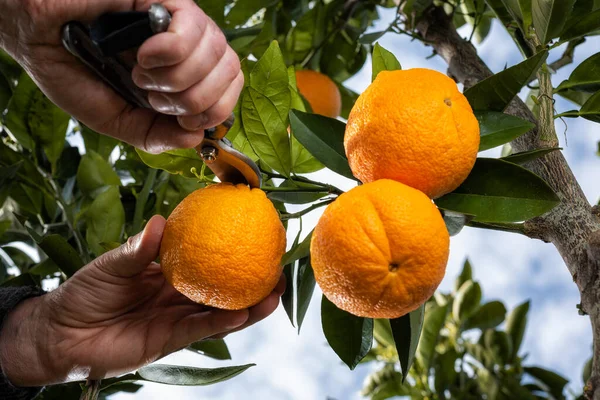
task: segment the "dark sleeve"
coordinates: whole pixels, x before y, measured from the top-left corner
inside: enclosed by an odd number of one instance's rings
[[[8,287],[4,288],[0,288],[0,330],[7,315],[22,301],[28,298],[44,294],[43,290],[33,287]],[[42,388],[37,387],[33,388],[21,388],[13,386],[4,375],[0,364],[0,399],[5,400],[28,400],[32,399],[38,395]]]

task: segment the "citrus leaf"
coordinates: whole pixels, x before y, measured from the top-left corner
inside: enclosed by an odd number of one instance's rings
[[[0,167],[0,187],[7,183],[7,185],[16,177],[17,173],[24,163],[24,160],[21,160],[13,164],[5,167]]]
[[[310,303],[316,283],[313,270],[310,261],[310,257],[306,257],[299,260],[299,263],[297,279],[297,305],[296,316],[298,328],[298,332],[299,332]]]
[[[570,89],[566,89],[556,93],[558,95],[562,97],[579,106],[582,106],[592,95],[591,93],[583,92]]]
[[[88,151],[81,159],[77,172],[77,184],[80,190],[86,195],[93,196],[94,192],[100,188],[106,186],[120,186],[121,182],[119,177],[110,164],[97,153],[93,151]]]
[[[421,366],[427,375],[432,365],[433,358],[435,354],[435,348],[437,344],[440,332],[445,323],[449,305],[439,306],[434,304],[426,309],[421,336],[417,349],[417,358]]]
[[[68,277],[73,276],[78,270],[84,266],[84,263],[80,257],[78,252],[69,244],[65,238],[57,234],[53,234],[42,237],[32,237],[38,245],[55,265],[59,267],[62,272]]]
[[[3,75],[0,74],[0,112],[2,112],[3,113],[10,100],[12,96],[12,89],[10,85]]]
[[[524,371],[531,376],[542,382],[542,383],[548,387],[550,392],[555,399],[565,399],[564,392],[565,387],[569,382],[566,378],[562,376],[557,373],[543,368],[537,367],[524,367]]]
[[[93,151],[97,153],[103,158],[107,160],[116,146],[118,145],[119,141],[109,136],[100,134],[94,131],[85,125],[80,122],[81,130],[81,134],[83,138],[86,149],[86,152]]]
[[[283,256],[281,262],[282,265],[287,265],[292,263],[302,258],[308,257],[310,253],[310,244],[312,236],[312,232],[310,232],[302,242],[298,245],[292,248],[287,252]]]
[[[345,131],[345,124],[335,119],[319,115],[306,113],[296,110],[292,110],[290,114],[290,121],[293,134],[304,147],[318,160],[331,170],[350,179],[354,179],[346,158],[343,144],[343,140]]]
[[[31,286],[39,286],[39,280],[34,276],[28,273],[23,273],[20,275],[15,277],[11,277],[0,284],[0,287],[10,287]]]
[[[457,292],[453,303],[452,312],[455,319],[460,322],[464,321],[472,315],[479,309],[482,296],[481,286],[476,282],[469,280],[462,285]]]
[[[7,112],[4,118],[5,125],[21,146],[29,150],[34,149],[35,142],[28,124],[28,115],[35,95],[39,90],[33,81],[26,72],[22,72],[19,78],[19,82],[14,90]]]
[[[478,158],[469,176],[455,191],[436,200],[436,204],[441,208],[467,214],[475,215],[474,221],[485,222],[520,222],[544,214],[559,204],[560,200],[544,180],[531,172],[515,164],[498,159]]]
[[[378,40],[379,39],[389,31],[385,30],[384,31],[380,31],[368,33],[363,35],[359,38],[358,42],[362,44],[371,44]]]
[[[600,123],[600,90],[593,95],[589,98],[579,111],[579,115],[584,118],[594,122]]]
[[[545,61],[548,55],[548,51],[544,50],[520,63],[481,81],[464,92],[473,109],[477,111],[503,111],[512,100],[519,92],[523,86],[527,84]]]
[[[572,89],[592,93],[600,90],[600,52],[593,55],[585,60],[575,68],[567,80],[563,81],[556,89],[557,93],[567,89]]]
[[[269,47],[256,63],[250,73],[249,86],[264,97],[268,98],[275,108],[282,122],[287,123],[288,114],[291,106],[292,96],[289,87],[289,83],[288,70],[285,63],[277,41],[272,41]]]
[[[240,1],[235,3],[228,12],[225,18],[227,24],[231,26],[235,26],[242,25],[255,14],[264,8],[268,7],[273,4],[277,2],[276,0],[255,0],[253,1]]]
[[[140,368],[136,374],[142,379],[146,381],[171,385],[188,386],[202,386],[209,385],[228,380],[242,373],[256,364],[249,364],[238,366],[225,367],[210,369],[158,364],[154,364]]]
[[[564,29],[560,36],[560,42],[566,42],[586,35],[600,29],[600,8],[581,17],[571,18],[566,22]]]
[[[283,272],[285,276],[286,280],[286,287],[285,291],[281,297],[281,302],[288,317],[292,325],[295,326],[294,311],[294,300],[296,296],[296,290],[295,285],[296,273],[297,267],[295,262],[288,265],[284,265],[284,269]]]
[[[343,362],[352,370],[353,370],[366,355],[372,346],[373,338],[373,319],[358,317],[351,314],[338,308],[323,295],[321,307],[321,317],[323,330],[326,338],[329,344]]]
[[[400,70],[401,68],[400,63],[394,55],[394,54],[384,48],[377,43],[376,43],[373,49],[372,58],[372,81],[374,81],[378,74],[382,71],[387,71]]]
[[[511,338],[513,349],[509,361],[513,361],[517,356],[525,333],[527,322],[527,314],[529,310],[530,302],[526,301],[513,309],[507,318],[506,325],[506,332]]]
[[[86,238],[88,245],[94,254],[98,255],[102,254],[107,250],[100,244],[110,242],[120,242],[125,222],[125,212],[120,199],[119,188],[116,186],[110,186],[96,197],[85,213],[85,218],[87,223]]]
[[[345,119],[348,119],[349,114],[355,103],[357,98],[358,98],[359,94],[347,88],[341,84],[337,83],[338,89],[340,90],[342,102],[342,108],[340,116]]]
[[[402,381],[404,382],[408,376],[409,371],[413,364],[423,325],[424,315],[424,305],[421,305],[419,308],[401,317],[389,321],[400,363],[402,374]]]
[[[187,350],[196,352],[203,355],[214,359],[221,360],[230,360],[231,356],[227,345],[223,339],[207,339],[197,342],[193,343],[186,348]]]
[[[249,87],[244,90],[242,97],[242,121],[249,142],[252,148],[260,158],[264,162],[271,168],[287,177],[290,173],[291,164],[290,143],[286,125],[280,116],[276,107],[270,99],[251,87]],[[286,90],[288,90],[287,83]]]
[[[572,11],[575,0],[533,0],[532,5],[533,25],[540,41],[544,46],[554,38],[559,36],[566,23],[568,17]]]
[[[479,123],[480,129],[480,142],[479,151],[487,150],[507,143],[529,131],[536,126],[532,123],[520,118],[505,114],[500,112],[488,111],[477,111],[475,114]]]
[[[386,319],[374,319],[374,329],[373,331],[374,337],[377,343],[385,347],[395,346],[395,344],[391,326],[390,324],[390,320]]]
[[[506,308],[502,302],[498,301],[492,301],[483,305],[463,323],[463,329],[466,330],[477,328],[482,330],[494,328],[501,324],[504,320],[506,316]]]
[[[563,148],[555,147],[557,148],[542,148],[530,151],[523,152],[512,154],[508,156],[500,158],[502,160],[516,164],[524,164],[531,161],[544,156],[555,151],[559,151]]]
[[[183,149],[171,150],[158,154],[151,154],[138,149],[136,149],[137,154],[138,154],[143,162],[150,167],[167,171],[172,174],[177,174],[189,178],[197,179],[191,171],[193,167],[199,174],[204,164],[202,160],[198,155],[194,149]]]
[[[461,232],[464,226],[474,218],[474,215],[469,215],[447,210],[440,210],[442,214],[446,227],[450,236],[454,236]]]
[[[302,188],[312,187],[313,188],[318,188],[318,186],[296,182],[289,180],[285,180],[279,187],[293,189],[285,192],[272,191],[267,193],[267,197],[272,200],[280,201],[284,203],[293,204],[304,204],[311,203],[329,194],[324,188],[322,192],[310,192],[302,191]],[[298,191],[293,191],[294,186],[298,188]]]
[[[470,280],[472,280],[472,267],[470,262],[467,258],[463,264],[463,268],[461,272],[457,278],[456,278],[454,286],[454,292],[456,293],[464,283]]]

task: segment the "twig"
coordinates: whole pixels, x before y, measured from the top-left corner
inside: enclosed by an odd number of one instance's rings
[[[145,207],[151,190],[154,184],[157,174],[157,170],[153,168],[149,168],[142,190],[138,195],[136,199],[136,203],[134,212],[134,216],[132,224],[131,237],[141,231],[143,222],[143,216]]]
[[[311,206],[303,210],[296,213],[286,214],[282,214],[280,218],[282,221],[291,219],[300,218],[305,215],[314,210],[329,204],[333,202],[334,200],[335,199],[330,199],[328,200],[314,204]]]

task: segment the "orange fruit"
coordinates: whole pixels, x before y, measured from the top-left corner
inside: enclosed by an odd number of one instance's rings
[[[449,254],[449,235],[440,212],[426,195],[417,190],[392,180],[377,180],[357,187],[342,195],[325,210],[314,231],[311,241],[311,257],[315,278],[326,297],[339,308],[358,316],[374,318],[396,318],[416,309],[431,297],[443,278]]]
[[[335,118],[339,116],[341,112],[341,108],[342,104],[340,91],[334,81],[326,75],[316,71],[310,70],[298,70],[296,73],[296,81],[298,90],[311,106],[313,113],[323,115],[328,117]]]
[[[276,286],[282,271],[280,261],[286,246],[286,233],[275,208],[261,189],[251,189],[245,185],[217,184],[193,192],[177,206],[168,218],[163,235],[160,252],[162,271],[168,282],[177,290],[195,302],[222,309],[235,310],[243,309],[256,304],[266,297]]]
[[[465,96],[460,93],[455,82],[444,74],[429,69],[408,69],[410,70],[384,71],[379,73],[376,79],[358,98],[349,116],[344,139],[345,151],[354,175],[363,182],[369,182],[384,178],[393,179],[420,190],[433,199],[455,190],[466,178],[474,165],[479,146],[480,135],[478,122]]]

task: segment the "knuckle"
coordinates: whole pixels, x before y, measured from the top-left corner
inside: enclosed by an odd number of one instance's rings
[[[214,23],[211,23],[207,28],[207,34],[210,35],[210,42],[209,44],[213,52],[215,60],[220,60],[225,54],[228,47],[227,41],[223,33],[216,27]]]
[[[199,114],[206,110],[208,107],[206,100],[206,96],[202,93],[196,93],[192,91],[188,91],[182,96],[181,100],[184,105],[186,110],[191,114]]]

